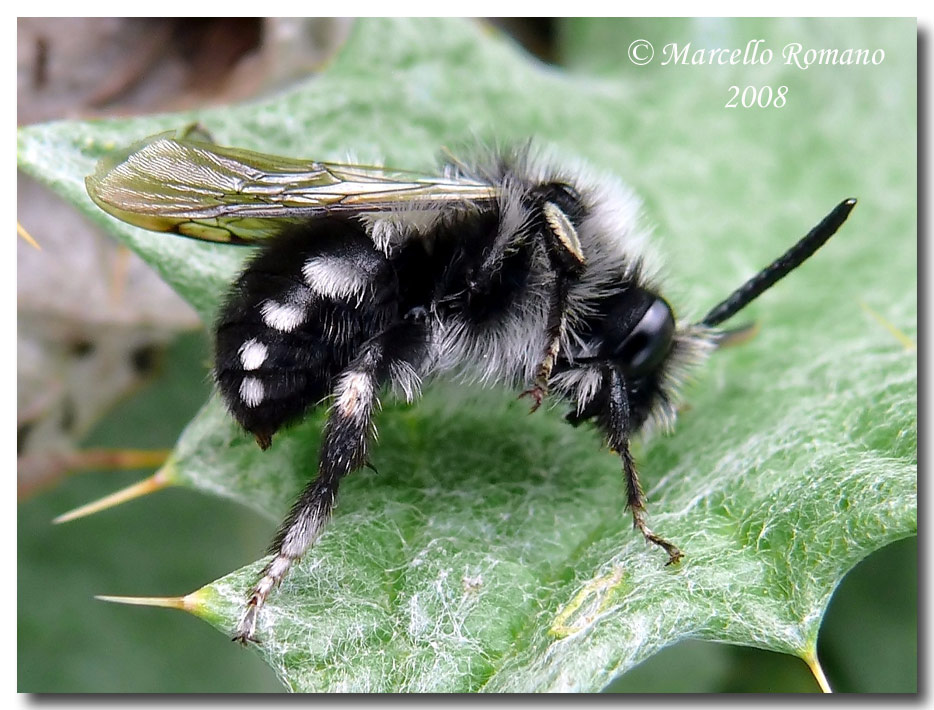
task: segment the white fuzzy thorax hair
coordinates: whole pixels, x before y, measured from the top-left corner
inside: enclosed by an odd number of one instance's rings
[[[585,214],[576,227],[587,268],[570,286],[561,352],[592,356],[578,326],[592,313],[594,304],[619,290],[620,281],[636,282],[643,288],[660,295],[661,261],[642,222],[641,203],[632,191],[613,175],[595,170],[580,161],[567,161],[529,144],[515,149],[479,148],[469,161],[450,157],[443,170],[446,179],[480,181],[499,188],[498,203],[499,223],[495,243],[522,244],[529,236],[533,218],[527,198],[529,191],[542,184],[561,183],[572,186],[580,195]],[[522,386],[533,380],[546,345],[544,333],[548,315],[552,270],[543,252],[523,296],[496,326],[478,330],[459,318],[434,321],[427,376],[452,372],[458,379],[484,384],[501,383]],[[674,421],[680,389],[690,369],[703,360],[714,347],[713,331],[698,325],[680,324],[676,329],[671,352],[657,374],[662,394],[644,429],[670,428]],[[446,212],[437,208],[414,209],[409,205],[395,212],[367,217],[374,242],[387,253],[415,235],[429,237]],[[602,378],[599,366],[580,365],[553,376],[552,388],[572,401],[580,413],[600,389]],[[411,387],[404,387],[406,397],[411,397]]]

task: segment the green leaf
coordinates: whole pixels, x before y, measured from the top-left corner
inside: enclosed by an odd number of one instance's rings
[[[818,627],[830,597],[843,575],[870,552],[916,532],[916,223],[915,24],[911,21],[712,21],[651,24],[651,40],[737,47],[758,36],[778,55],[767,66],[632,66],[624,50],[645,26],[614,25],[611,40],[587,42],[597,25],[569,24],[567,52],[571,65],[601,70],[604,75],[566,73],[530,60],[509,42],[473,23],[444,20],[359,20],[346,46],[323,74],[281,95],[249,105],[148,118],[26,127],[18,135],[19,166],[50,185],[148,260],[210,322],[225,287],[248,252],[140,231],[103,216],[84,194],[83,178],[108,149],[198,120],[222,143],[297,157],[379,159],[394,166],[424,170],[441,147],[475,136],[509,142],[530,136],[618,175],[644,196],[660,252],[669,254],[669,295],[678,312],[698,315],[794,241],[845,196],[862,200],[847,224],[823,251],[749,310],[763,327],[752,343],[716,354],[698,376],[674,436],[654,438],[636,453],[648,494],[651,525],[687,553],[684,563],[673,569],[631,529],[618,461],[588,428],[570,429],[557,408],[530,416],[508,391],[474,392],[439,383],[416,406],[385,404],[372,471],[357,472],[343,484],[339,506],[326,533],[270,600],[260,622],[261,653],[292,690],[476,691],[596,690],[658,650],[685,638],[709,639],[781,651],[814,662]],[[214,397],[181,435],[171,471],[176,483],[238,500],[278,520],[314,469],[322,412],[280,436],[265,454],[240,432]],[[229,635],[263,560],[209,584],[192,597],[192,610]],[[788,67],[779,55],[786,45],[884,48],[882,65]],[[733,85],[789,87],[784,108],[725,109]]]

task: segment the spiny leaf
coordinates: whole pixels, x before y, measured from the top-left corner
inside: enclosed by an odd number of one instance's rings
[[[270,601],[260,624],[261,653],[293,690],[595,690],[666,645],[690,636],[756,646],[813,659],[820,620],[838,580],[869,552],[916,532],[916,352],[904,344],[916,341],[914,25],[911,21],[679,24],[655,28],[701,44],[714,27],[720,43],[741,46],[753,31],[777,49],[790,40],[823,47],[827,35],[886,50],[884,67],[814,67],[806,74],[777,62],[763,67],[633,67],[604,48],[592,49],[605,77],[566,74],[531,61],[503,39],[461,21],[361,20],[338,58],[320,77],[264,102],[191,114],[93,123],[62,123],[21,129],[18,139],[20,166],[47,182],[145,257],[209,320],[246,252],[143,232],[107,219],[85,197],[82,180],[108,148],[198,120],[222,143],[296,156],[338,160],[351,148],[359,159],[418,169],[429,167],[433,153],[472,134],[509,141],[529,135],[622,176],[646,198],[671,265],[670,295],[678,310],[698,314],[811,227],[838,200],[853,194],[862,201],[841,235],[752,309],[763,329],[752,343],[716,355],[693,389],[675,436],[651,440],[638,457],[648,489],[651,524],[687,553],[681,567],[672,569],[630,529],[618,463],[590,429],[568,429],[555,409],[527,417],[511,393],[471,393],[439,384],[416,407],[388,404],[378,419],[380,440],[373,457],[380,474],[364,470],[347,479],[331,527]],[[172,461],[175,480],[252,506],[278,520],[314,468],[322,413],[281,435],[270,452],[260,453],[212,398],[182,435]],[[195,612],[229,635],[262,560],[205,587]],[[789,85],[785,108],[726,111],[727,86]],[[623,28],[613,39],[624,48],[634,37]],[[896,339],[864,306],[903,336]]]

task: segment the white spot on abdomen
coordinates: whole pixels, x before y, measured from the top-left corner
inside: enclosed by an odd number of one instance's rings
[[[304,265],[302,270],[305,281],[310,288],[319,295],[329,298],[349,299],[355,297],[360,302],[370,283],[371,275],[361,265],[349,260],[338,257],[315,257],[308,260]]]
[[[242,380],[239,391],[241,399],[247,407],[254,407],[262,402],[265,393],[263,384],[257,377],[247,377]]]
[[[250,339],[243,344],[239,350],[239,355],[242,367],[247,371],[251,371],[260,368],[266,359],[268,354],[268,350],[266,345],[254,339]]]
[[[284,332],[290,332],[303,323],[305,318],[305,309],[298,305],[290,303],[284,304],[268,300],[261,306],[261,311],[264,322],[268,327]]]

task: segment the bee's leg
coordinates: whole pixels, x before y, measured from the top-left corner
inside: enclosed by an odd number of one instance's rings
[[[251,592],[233,639],[244,644],[255,640],[257,617],[271,591],[281,582],[291,567],[317,539],[330,516],[336,497],[340,479],[366,464],[368,440],[373,433],[372,414],[378,403],[377,395],[381,384],[391,380],[409,397],[417,395],[418,381],[417,371],[425,351],[425,323],[410,319],[396,324],[364,344],[359,355],[337,378],[333,391],[333,402],[324,431],[317,477],[306,486],[280,528],[270,550],[275,556],[263,570],[261,578]]]
[[[677,563],[683,557],[683,553],[673,544],[654,533],[646,523],[646,500],[638,476],[634,461],[629,448],[629,425],[630,415],[628,398],[622,378],[615,370],[610,369],[607,375],[609,388],[606,411],[603,422],[607,431],[609,444],[621,456],[627,487],[627,504],[632,514],[634,527],[639,529],[646,540],[662,548],[667,552],[669,559],[666,565]]]
[[[538,367],[533,387],[521,393],[520,397],[529,396],[534,400],[530,412],[535,412],[540,406],[544,397],[548,391],[548,385],[553,368],[560,350],[560,343],[564,335],[566,320],[567,299],[569,287],[568,278],[558,271],[555,277],[554,291],[552,291],[545,333],[546,337],[546,345],[543,357]]]
[[[286,575],[292,566],[316,540],[330,516],[341,479],[365,463],[368,436],[370,431],[372,411],[377,402],[376,395],[378,384],[372,357],[367,353],[339,376],[333,393],[334,401],[324,430],[317,476],[304,489],[280,528],[270,549],[275,556],[264,568],[260,580],[251,591],[246,608],[239,622],[233,639],[244,644],[254,641],[257,619],[267,597]]]
[[[646,510],[645,505],[645,499],[631,453],[630,454],[627,441],[625,447],[619,450],[622,460],[627,483],[628,499],[628,506],[632,512],[634,527],[638,528],[646,540],[664,549],[669,556],[666,566],[679,562],[684,554],[672,543],[655,534],[647,525],[645,521]]]

